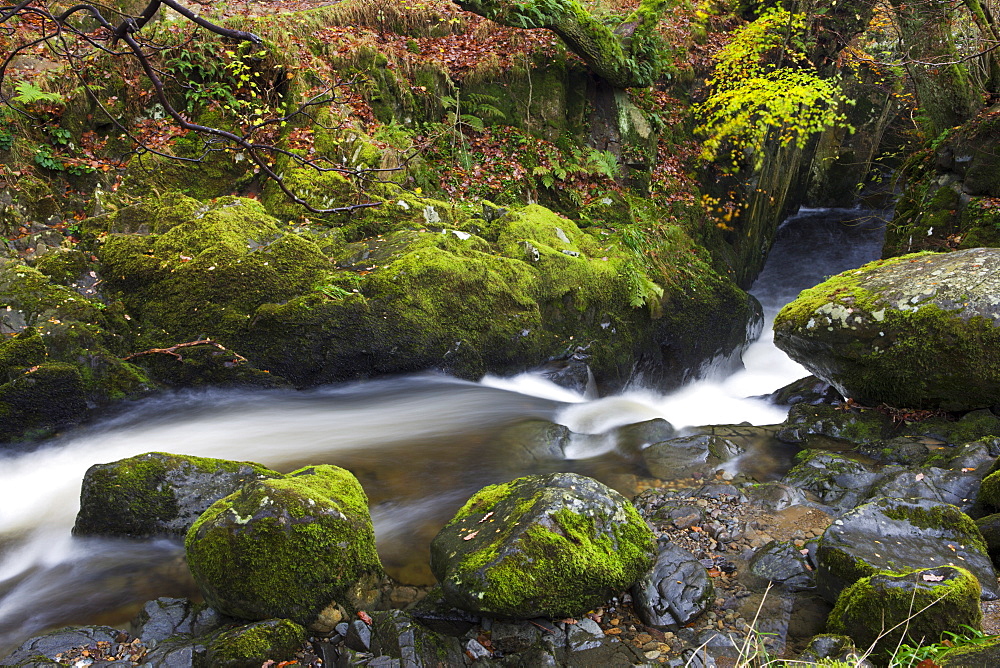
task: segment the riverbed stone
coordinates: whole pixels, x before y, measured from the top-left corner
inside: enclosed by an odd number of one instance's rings
[[[948,469],[932,466],[917,468],[890,466],[883,469],[879,478],[872,487],[869,493],[870,498],[887,497],[909,499],[926,499],[955,506],[964,512],[970,512],[975,505],[980,486],[982,472],[977,476],[976,470],[952,469]]]
[[[562,617],[580,615],[604,602],[614,592],[629,588],[652,566],[656,554],[653,534],[632,504],[615,491],[590,478],[569,472],[522,477],[507,483],[488,486],[475,494],[433,540],[431,548],[431,567],[441,584],[445,599],[454,606],[474,612],[521,619],[543,616]]]
[[[78,626],[56,630],[27,640],[0,661],[1,666],[31,666],[42,665],[47,666],[57,664],[56,659],[57,655],[79,647],[106,643],[105,647],[114,647],[119,640],[128,637],[122,631],[106,626]]]
[[[769,584],[780,585],[792,592],[815,589],[815,579],[812,567],[808,563],[807,558],[796,545],[788,541],[772,541],[755,551],[748,564],[745,576],[751,586],[756,589],[764,589]]]
[[[978,630],[982,621],[979,580],[974,575],[962,567],[940,566],[903,574],[883,572],[860,579],[845,589],[840,595],[828,621],[828,630],[832,633],[850,636],[859,647],[874,647],[873,656],[885,660],[902,642],[915,646],[937,643],[945,631],[963,635],[965,625]]]
[[[970,571],[980,580],[983,599],[992,600],[999,597],[996,572],[988,556],[986,544],[972,519],[953,506],[925,499],[908,501],[883,497],[866,503],[843,515],[826,529],[817,550],[817,583],[819,592],[830,602],[835,602],[843,589],[857,581],[881,571],[903,572],[921,568],[944,566],[960,566]]]
[[[459,639],[431,631],[415,621],[409,614],[400,610],[372,611],[371,644],[370,651],[376,655],[388,656],[400,660],[403,666],[458,666],[464,663],[463,651]]]
[[[645,624],[662,628],[682,626],[704,612],[711,603],[714,595],[714,588],[705,567],[688,551],[667,541],[660,540],[656,562],[651,571],[644,575],[631,589],[636,612]]]
[[[819,377],[833,384],[842,394],[870,407],[883,403],[900,408],[940,409],[954,411],[984,408],[1000,403],[1000,368],[994,359],[1000,340],[1000,249],[978,248],[949,253],[918,253],[870,263],[856,270],[847,271],[805,291],[777,315],[774,325],[775,345]]]
[[[790,443],[805,443],[811,435],[820,435],[857,443],[869,443],[883,440],[892,434],[894,425],[887,415],[871,409],[845,408],[827,404],[815,405],[804,403],[793,405],[777,436],[780,440]]]
[[[867,496],[868,491],[877,478],[877,474],[861,463],[842,454],[817,450],[803,450],[796,458],[799,462],[780,480],[784,484],[813,494],[819,501],[839,512],[845,512],[853,508]]]
[[[324,615],[325,610],[350,606],[350,591],[380,578],[383,571],[376,551],[366,495],[352,474],[330,464],[303,468],[280,478],[253,481],[212,505],[187,532],[185,546],[189,567],[207,603],[224,614],[251,621],[285,617],[319,632],[334,630],[321,620],[339,620],[339,616]]]
[[[167,639],[180,636],[189,637],[201,636],[217,629],[224,623],[224,618],[215,610],[202,603],[195,603],[187,599],[162,597],[145,603],[143,608],[131,622],[133,633],[137,636],[150,648],[154,648]]]
[[[293,659],[307,639],[306,630],[300,625],[288,619],[270,619],[226,630],[215,634],[207,644],[207,664],[219,668],[257,668],[270,659],[279,662]]]
[[[246,482],[279,477],[283,474],[254,463],[153,452],[90,467],[84,477],[81,493],[81,504],[73,530],[74,535],[88,535],[145,537],[162,535],[183,536],[201,513],[218,500],[234,492]]]

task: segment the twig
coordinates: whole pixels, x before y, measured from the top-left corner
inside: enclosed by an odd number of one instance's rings
[[[167,354],[173,356],[179,361],[183,360],[182,356],[176,352],[178,349],[192,347],[202,345],[210,345],[222,351],[232,354],[236,362],[240,363],[247,362],[247,359],[238,353],[229,350],[213,339],[201,339],[177,344],[166,348],[153,348],[132,354],[121,359],[127,361],[145,355],[157,353]]]

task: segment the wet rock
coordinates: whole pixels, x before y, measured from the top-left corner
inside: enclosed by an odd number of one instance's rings
[[[225,622],[217,611],[203,604],[195,603],[187,599],[161,597],[155,600],[147,602],[131,624],[134,635],[138,636],[148,647],[153,648],[163,641],[176,636],[200,636],[215,630]]]
[[[409,611],[413,618],[426,627],[433,631],[458,637],[464,634],[479,623],[481,619],[478,615],[456,608],[445,600],[443,592],[440,586],[436,586]]]
[[[587,362],[589,356],[584,348],[578,348],[573,353],[567,356],[552,360],[538,367],[536,371],[555,384],[592,399],[597,397],[596,379]]]
[[[748,574],[757,579],[756,588],[764,588],[769,583],[782,585],[790,592],[815,589],[815,581],[813,571],[806,558],[796,546],[790,542],[772,541],[756,551],[748,564]]]
[[[782,478],[781,483],[810,492],[821,502],[840,512],[845,512],[854,507],[866,497],[869,489],[879,476],[861,463],[840,454],[816,450],[806,450],[796,457],[800,461]]]
[[[435,538],[431,547],[431,567],[441,583],[445,599],[454,606],[474,612],[517,618],[544,616],[562,617],[579,615],[601,604],[612,592],[630,587],[650,568],[656,556],[652,532],[630,502],[616,492],[594,480],[577,474],[562,473],[519,478],[504,484],[488,486],[473,496]]]
[[[949,565],[965,567],[979,579],[984,599],[990,600],[998,598],[996,573],[987,553],[986,545],[973,521],[956,507],[926,500],[906,501],[899,499],[882,498],[864,504],[840,517],[824,533],[817,551],[817,584],[820,592],[828,601],[835,601],[843,589],[858,580],[881,571],[901,572],[915,569]]]
[[[734,459],[744,453],[742,434],[714,433],[726,426],[700,428],[698,433],[678,437],[650,445],[642,451],[643,461],[653,477],[670,480],[697,475],[710,475],[724,463]]]
[[[966,413],[957,420],[946,417],[936,417],[902,425],[900,429],[900,435],[913,435],[937,439],[950,445],[957,446],[998,434],[1000,434],[1000,419],[988,409],[981,409]]]
[[[143,537],[162,535],[183,536],[201,513],[216,501],[234,492],[246,482],[281,477],[280,473],[254,463],[153,452],[108,463],[91,466],[85,475],[81,492],[81,506],[72,532],[76,535],[93,535]]]
[[[989,668],[1000,664],[1000,641],[993,639],[993,640],[969,646],[953,648],[935,659],[942,668]]]
[[[980,531],[986,544],[989,556],[995,565],[1000,561],[1000,513],[995,513],[975,520],[975,524]]]
[[[464,663],[462,646],[457,638],[434,633],[417,623],[405,612],[399,610],[377,611],[372,613],[371,651],[375,654],[398,659],[403,667],[414,668],[425,666],[432,668],[439,665],[456,666]]]
[[[838,406],[798,404],[792,407],[782,427],[777,433],[777,438],[788,443],[805,443],[810,435],[821,435],[858,443],[867,443],[884,440],[893,434],[893,426],[891,418],[875,410],[853,408],[842,411]]]
[[[527,467],[535,466],[539,461],[562,461],[565,457],[565,448],[569,442],[572,432],[566,427],[546,420],[536,419],[524,420],[502,430],[497,436],[498,446],[504,453],[503,464],[516,471],[522,471]]]
[[[654,419],[618,427],[613,432],[616,443],[616,451],[630,459],[637,459],[641,457],[641,451],[651,444],[662,442],[675,436],[676,430],[669,422],[661,418]]]
[[[831,404],[842,402],[842,398],[835,388],[828,383],[814,376],[810,375],[793,382],[766,396],[765,398],[778,405],[792,406],[800,403],[812,405]]]
[[[867,405],[887,404],[897,407],[939,408],[952,411],[978,409],[1000,403],[1000,374],[993,358],[1000,341],[1000,305],[995,298],[1000,291],[1000,249],[976,248],[948,253],[914,254],[875,262],[841,274],[803,293],[777,315],[774,325],[775,344],[817,376],[831,383],[844,395]]]
[[[287,618],[311,626],[321,619],[330,619],[330,628],[314,628],[319,632],[332,631],[340,616],[323,615],[331,607],[348,605],[352,591],[360,591],[382,576],[365,493],[353,475],[337,467],[326,465],[302,468],[281,478],[254,481],[212,505],[189,530],[185,544],[188,565],[207,603],[224,614],[243,619]]]
[[[668,542],[660,541],[657,558],[652,570],[641,578],[631,590],[636,612],[645,624],[662,628],[683,625],[704,612],[710,604],[714,595],[714,588],[705,568],[690,552]]]
[[[926,499],[956,506],[964,512],[970,511],[974,506],[980,486],[981,474],[977,475],[975,469],[968,471],[961,469],[946,469],[935,467],[924,467],[917,469],[898,467],[887,467],[868,493],[871,498],[886,497],[909,499]]]
[[[916,646],[940,638],[944,632],[963,634],[963,625],[978,629],[982,621],[979,580],[965,568],[941,566],[903,574],[879,573],[858,580],[842,592],[828,622],[829,631],[835,634],[848,635],[861,647],[874,647],[873,656],[884,660],[893,653],[901,642]]]
[[[51,665],[56,662],[57,655],[68,652],[74,648],[96,646],[100,643],[109,648],[116,646],[121,641],[127,641],[128,635],[119,630],[105,626],[83,626],[81,627],[72,627],[54,631],[27,640],[0,661],[0,665],[7,666]]]
[[[369,652],[371,648],[371,638],[372,634],[371,627],[364,621],[359,619],[351,622],[348,626],[344,643],[347,648],[360,652]]]
[[[779,512],[793,506],[806,504],[807,499],[804,493],[796,487],[779,482],[770,482],[766,483],[743,483],[739,489],[747,500],[771,512]]]

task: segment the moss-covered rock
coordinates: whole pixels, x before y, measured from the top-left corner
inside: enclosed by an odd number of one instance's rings
[[[839,512],[845,512],[855,507],[867,494],[879,475],[860,462],[838,453],[815,450],[804,450],[796,457],[797,463],[780,481],[784,484],[810,492],[823,503],[832,507]]]
[[[903,574],[879,573],[861,579],[843,591],[828,619],[828,632],[850,636],[859,647],[874,648],[873,655],[885,661],[902,642],[915,646],[937,643],[945,632],[962,634],[964,625],[978,630],[982,621],[979,580],[964,567],[940,566]]]
[[[557,617],[579,615],[602,603],[610,594],[633,585],[654,563],[656,552],[653,534],[632,505],[618,493],[587,477],[563,473],[519,478],[508,483],[486,487],[472,497],[432,542],[431,568],[442,584],[446,601],[461,609],[506,617],[529,618],[543,615]]]
[[[992,249],[973,249],[947,254],[918,254],[871,263],[857,270],[845,272],[803,293],[777,315],[774,326],[776,345],[820,377],[834,385],[845,395],[867,405],[887,404],[898,407],[968,410],[1000,403],[1000,361],[995,354],[1000,347],[1000,313],[995,300],[1000,252]]]
[[[971,518],[952,506],[928,500],[907,501],[883,497],[859,506],[836,520],[824,533],[817,550],[817,584],[819,592],[831,602],[836,601],[841,591],[858,580],[882,571],[904,572],[920,568],[943,566],[960,566],[972,572],[980,581],[983,598],[992,600],[999,596],[995,570],[987,554],[987,548],[979,531]]]
[[[810,435],[821,435],[853,442],[859,444],[877,442],[890,436],[894,430],[893,422],[888,416],[875,410],[855,408],[845,409],[828,404],[812,405],[805,403],[798,403],[791,408],[787,417],[777,435],[780,440],[790,443],[805,443]]]
[[[307,640],[306,630],[299,624],[287,619],[271,619],[231,629],[215,634],[207,645],[207,657],[208,665],[224,668],[257,668],[269,660],[280,662],[292,660]]]
[[[81,505],[73,531],[74,535],[95,535],[140,537],[160,535],[184,535],[200,514],[216,501],[234,492],[246,482],[283,476],[279,473],[254,463],[153,452],[105,464],[91,466],[84,477],[81,494]]]
[[[185,544],[189,567],[208,604],[221,612],[238,618],[254,620],[285,618],[314,627],[328,609],[350,607],[348,591],[359,584],[382,576],[382,568],[375,548],[373,531],[365,493],[353,475],[337,467],[325,465],[300,469],[284,477],[254,481],[211,505],[188,531]]]
[[[0,386],[0,441],[26,436],[41,436],[82,421],[88,410],[83,378],[78,368],[70,364],[51,362],[32,367],[19,377]]]

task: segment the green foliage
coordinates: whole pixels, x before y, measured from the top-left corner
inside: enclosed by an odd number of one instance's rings
[[[714,90],[706,101],[695,108],[695,113],[702,123],[695,130],[705,136],[701,158],[707,161],[716,160],[726,150],[730,151],[724,166],[737,170],[747,154],[752,155],[752,167],[759,168],[763,160],[761,149],[769,139],[783,146],[794,145],[802,149],[811,137],[828,128],[837,126],[848,127],[845,115],[837,110],[843,101],[837,82],[820,78],[804,54],[807,46],[803,38],[808,28],[804,15],[771,8],[755,21],[738,31],[731,42],[719,52],[713,78],[708,82]]]
[[[249,43],[243,43],[233,49],[224,49],[220,44],[211,42],[195,42],[178,49],[175,55],[166,62],[167,70],[181,83],[184,97],[190,108],[217,103],[225,110],[235,113],[240,117],[261,116],[268,111],[263,101],[264,95],[256,78],[253,61],[263,59],[269,52]]]
[[[1000,636],[990,635],[968,625],[962,624],[963,633],[945,631],[943,635],[947,637],[938,643],[915,646],[903,643],[894,654],[889,665],[890,668],[904,668],[912,666],[922,665],[924,661],[930,661],[939,666],[944,654],[956,649],[969,649],[994,643],[998,640]]]
[[[26,81],[20,81],[15,85],[16,95],[12,96],[11,100],[25,105],[42,104],[51,104],[66,105],[66,100],[62,95],[55,93],[45,91],[31,83]]]

